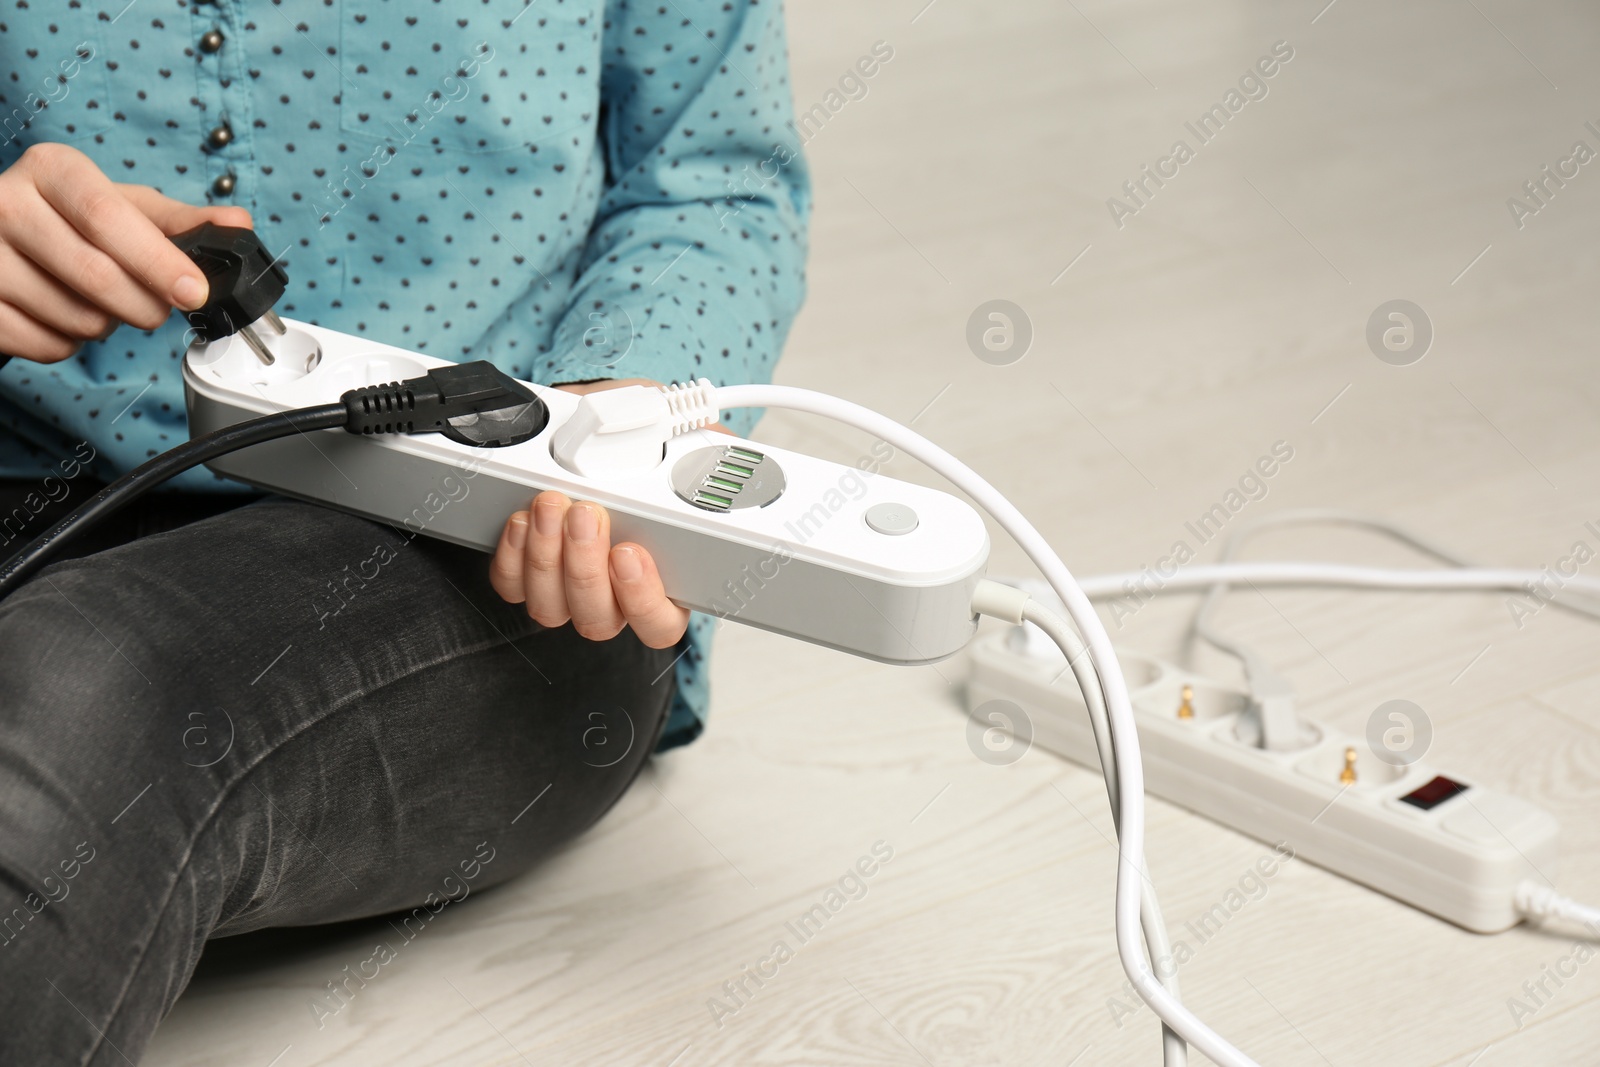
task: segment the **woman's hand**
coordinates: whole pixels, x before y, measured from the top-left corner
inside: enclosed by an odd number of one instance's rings
[[[557,491],[546,491],[536,496],[528,510],[511,515],[504,529],[491,566],[491,584],[504,600],[526,604],[529,616],[545,627],[559,627],[570,620],[579,635],[595,641],[613,638],[626,626],[631,626],[640,641],[651,648],[668,648],[683,637],[690,613],[668,601],[651,555],[635,543],[610,544],[609,513],[595,502],[573,502]]]
[[[250,214],[239,207],[194,207],[166,197],[146,186],[112,183],[87,155],[67,145],[35,144],[0,174],[0,352],[40,362],[56,362],[72,356],[86,340],[106,337],[122,322],[150,331],[163,325],[174,307],[189,311],[202,305],[209,295],[205,274],[167,238],[206,221],[228,226],[251,227]]]
[[[651,555],[635,543],[610,544],[609,513],[594,502],[573,502],[559,492],[547,491],[536,496],[527,510],[514,513],[505,525],[491,565],[491,585],[504,600],[526,604],[529,616],[546,627],[559,627],[570,620],[579,634],[592,640],[609,640],[629,625],[642,643],[655,649],[674,645],[686,630],[689,612],[668,600]],[[629,385],[658,385],[643,378],[560,386],[564,391],[583,393]]]

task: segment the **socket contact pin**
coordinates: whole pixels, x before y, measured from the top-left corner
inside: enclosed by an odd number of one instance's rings
[[[1182,687],[1180,705],[1177,711],[1177,718],[1181,720],[1194,720],[1193,697],[1193,687],[1187,684]]]
[[[1339,784],[1347,786],[1355,784],[1357,780],[1356,764],[1357,756],[1357,750],[1353,747],[1347,747],[1344,752],[1344,764],[1339,776]]]

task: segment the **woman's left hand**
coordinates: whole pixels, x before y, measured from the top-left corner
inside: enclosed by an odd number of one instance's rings
[[[613,638],[628,625],[643,644],[653,648],[671,647],[685,632],[690,612],[668,600],[652,557],[643,547],[632,543],[611,544],[608,512],[595,502],[572,501],[558,491],[545,491],[536,496],[527,509],[513,514],[505,524],[490,567],[492,588],[507,602],[526,604],[529,617],[552,629],[570,621],[581,636],[596,641]],[[568,392],[583,393],[628,385],[658,384],[644,379],[625,379],[559,387]]]

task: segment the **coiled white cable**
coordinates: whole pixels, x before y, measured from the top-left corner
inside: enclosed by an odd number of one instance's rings
[[[1142,861],[1144,846],[1144,781],[1136,726],[1126,684],[1109,636],[1084,591],[1047,541],[1003,495],[963,462],[921,435],[872,410],[832,396],[793,387],[761,385],[736,385],[716,389],[716,408],[765,407],[804,411],[854,426],[919,459],[961,489],[1011,535],[1039,569],[1065,605],[1070,618],[1083,637],[1103,691],[1118,783],[1118,868],[1116,880],[1115,929],[1120,961],[1135,991],[1171,1029],[1222,1067],[1257,1067],[1255,1062],[1200,1020],[1161,984],[1144,959],[1139,938],[1143,884]]]

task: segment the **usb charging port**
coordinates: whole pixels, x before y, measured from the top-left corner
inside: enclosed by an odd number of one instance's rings
[[[732,502],[731,498],[718,495],[703,489],[696,493],[695,502],[709,505],[724,510],[731,508]]]

